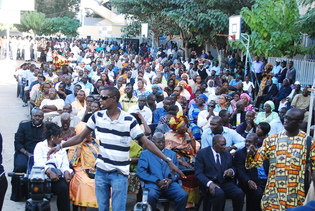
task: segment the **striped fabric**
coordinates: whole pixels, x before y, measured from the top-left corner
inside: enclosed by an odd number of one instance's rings
[[[137,140],[144,135],[137,122],[134,117],[123,111],[122,110],[118,119],[113,121],[108,117],[106,111],[99,111],[93,114],[88,121],[87,128],[95,131],[96,139],[100,140],[100,144],[98,157],[96,163],[96,167],[107,172],[118,171],[125,175],[129,175],[129,155],[130,145],[132,140]]]

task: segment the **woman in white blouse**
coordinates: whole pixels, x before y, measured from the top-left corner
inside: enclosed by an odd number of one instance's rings
[[[47,155],[48,151],[60,143],[62,139],[61,134],[62,130],[57,124],[49,122],[45,125],[45,129],[44,136],[45,140],[41,142],[37,143],[34,152],[34,166],[38,166],[45,167],[45,172],[48,177],[52,180],[51,189],[53,194],[57,195],[57,207],[59,211],[70,211],[70,206],[69,189],[68,184],[72,178],[72,171],[69,167],[69,163],[66,150],[62,149],[56,153],[51,155],[48,158]]]

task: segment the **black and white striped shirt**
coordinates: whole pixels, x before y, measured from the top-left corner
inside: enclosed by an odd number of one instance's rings
[[[100,140],[100,144],[98,157],[96,163],[96,167],[107,172],[118,171],[125,175],[129,175],[129,155],[130,145],[132,140],[137,140],[144,135],[137,122],[135,118],[127,113],[121,110],[121,112],[118,119],[112,121],[107,115],[105,110],[94,113],[87,122],[87,128],[95,131],[96,139]]]

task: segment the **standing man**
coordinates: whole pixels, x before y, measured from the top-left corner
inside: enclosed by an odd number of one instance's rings
[[[288,110],[284,118],[284,130],[265,139],[262,146],[257,150],[255,146],[251,145],[248,150],[246,165],[247,169],[262,166],[265,159],[269,160],[270,165],[266,189],[262,198],[261,207],[264,210],[275,210],[284,211],[289,208],[303,205],[306,196],[304,184],[306,165],[307,143],[307,134],[300,130],[299,128],[303,121],[304,115],[304,111],[293,108]],[[313,179],[314,181],[315,159],[315,151],[310,149],[310,156],[312,164]],[[314,149],[315,145],[313,140],[311,144],[311,149]]]
[[[294,66],[293,67],[294,63],[293,61],[289,61],[288,65],[288,69],[286,74],[286,78],[290,81],[290,84],[294,84],[295,82],[296,74],[296,70]]]
[[[112,198],[113,211],[119,211],[126,210],[127,192],[129,169],[130,160],[129,159],[129,152],[131,140],[138,140],[142,142],[146,149],[147,149],[167,163],[172,172],[179,172],[181,176],[184,176],[182,172],[175,166],[171,159],[166,157],[154,144],[145,137],[134,117],[119,109],[118,104],[120,96],[119,90],[114,87],[106,87],[101,92],[101,98],[100,102],[105,110],[99,111],[93,114],[90,118],[85,129],[78,135],[61,144],[50,150],[49,155],[59,150],[63,147],[69,147],[80,143],[94,130],[97,139],[100,140],[99,154],[96,163],[96,171],[95,182],[96,194],[99,207],[99,210],[109,210],[109,199]]]
[[[264,65],[264,64],[261,60],[260,62],[258,55],[257,57],[256,55],[254,60],[256,60],[252,62],[254,71],[256,75],[257,79],[260,85],[260,83],[262,78],[261,75],[263,71]]]
[[[244,197],[245,195],[241,189],[237,187],[235,183],[232,178],[235,176],[236,169],[232,165],[232,155],[225,149],[226,143],[225,138],[221,135],[215,135],[213,138],[213,146],[209,146],[198,151],[196,158],[195,167],[195,174],[201,184],[200,187],[203,193],[204,197],[203,202],[204,200],[203,209],[205,211],[224,211],[225,203],[225,198],[232,198],[233,206],[233,211],[242,211],[243,209]]]

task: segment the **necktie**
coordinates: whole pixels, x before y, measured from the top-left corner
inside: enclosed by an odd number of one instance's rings
[[[220,160],[219,153],[217,153],[216,156],[216,164],[220,166],[221,164],[220,165]]]

